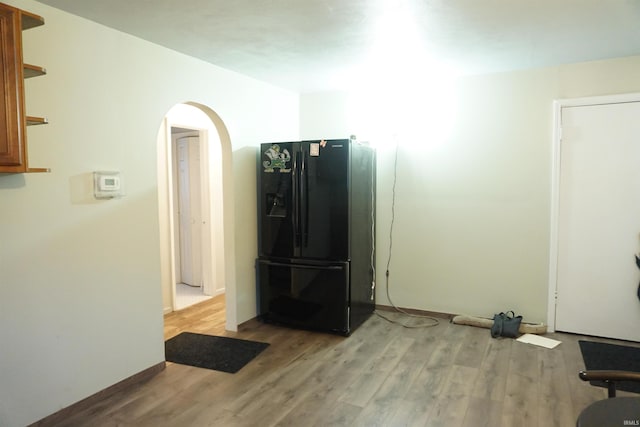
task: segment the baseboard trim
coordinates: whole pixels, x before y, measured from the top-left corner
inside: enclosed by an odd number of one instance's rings
[[[412,314],[432,317],[445,319],[450,320],[457,315],[455,314],[438,312],[428,311],[408,308],[398,307],[403,311]],[[386,305],[376,305],[375,308],[382,311],[396,312],[398,311],[395,307]]]
[[[85,410],[95,404],[103,400],[120,391],[130,388],[146,381],[153,377],[166,368],[166,362],[163,361],[131,376],[86,398],[79,401],[52,414],[30,425],[29,427],[42,427],[55,426],[67,419]]]
[[[433,317],[451,321],[457,314],[437,312],[415,309],[399,307],[402,311],[411,314]],[[238,325],[238,331],[253,327],[260,323],[257,317],[254,317]],[[375,307],[376,310],[392,312],[399,312],[395,307],[386,305],[380,305],[376,304]]]
[[[257,316],[249,319],[239,324],[238,325],[238,331],[242,331],[247,329],[250,328],[255,327],[261,324]]]

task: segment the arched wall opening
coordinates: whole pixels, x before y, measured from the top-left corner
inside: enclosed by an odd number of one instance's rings
[[[158,198],[160,235],[161,273],[163,308],[165,313],[172,311],[175,307],[176,257],[175,232],[177,225],[174,219],[174,208],[172,163],[172,128],[186,128],[198,131],[205,148],[200,152],[205,156],[203,178],[210,191],[203,198],[208,205],[209,215],[203,218],[203,254],[210,262],[204,263],[203,280],[213,282],[208,284],[209,288],[223,288],[225,296],[225,329],[233,331],[237,331],[237,302],[235,276],[234,214],[232,163],[232,151],[230,137],[224,122],[210,107],[194,102],[187,102],[173,106],[167,113],[158,132],[157,143]]]

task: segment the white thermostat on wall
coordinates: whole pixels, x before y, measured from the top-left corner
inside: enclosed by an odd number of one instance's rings
[[[122,196],[122,186],[120,172],[114,171],[96,171],[93,173],[94,177],[94,195],[96,199],[106,199],[120,197]]]

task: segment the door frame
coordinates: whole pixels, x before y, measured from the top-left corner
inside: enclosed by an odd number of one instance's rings
[[[562,134],[562,109],[569,107],[588,106],[640,102],[640,93],[622,94],[562,99],[555,100],[553,104],[553,134],[551,160],[551,176],[550,231],[549,268],[547,318],[547,330],[554,333],[556,324],[557,294],[557,272],[558,264],[560,191],[561,152]]]
[[[161,281],[164,313],[170,312],[175,296],[165,294],[172,289],[175,293],[175,286],[171,286],[175,276],[175,267],[173,261],[175,254],[175,247],[173,243],[173,203],[169,190],[173,187],[171,169],[171,127],[206,128],[208,150],[218,149],[221,162],[220,167],[207,170],[211,186],[215,182],[211,179],[217,180],[220,190],[215,200],[211,200],[218,208],[210,210],[212,227],[215,228],[216,252],[214,272],[216,276],[215,282],[223,284],[225,301],[225,330],[237,331],[238,327],[237,312],[235,244],[234,238],[235,226],[232,157],[232,149],[231,140],[226,126],[220,117],[208,106],[194,102],[184,102],[175,105],[166,113],[161,123],[157,138],[158,203],[160,232]],[[203,117],[206,123],[202,126],[195,123]],[[190,120],[181,120],[175,117],[188,117]]]

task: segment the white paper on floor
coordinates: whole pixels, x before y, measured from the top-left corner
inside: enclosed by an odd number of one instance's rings
[[[551,349],[555,347],[561,343],[561,341],[556,340],[548,338],[533,334],[525,334],[520,337],[516,340],[524,343],[531,344]]]

